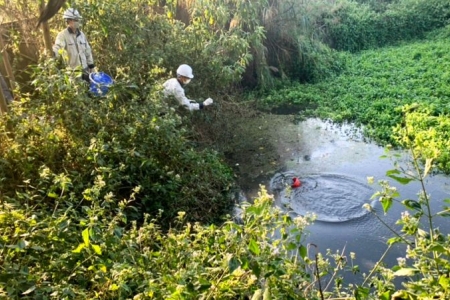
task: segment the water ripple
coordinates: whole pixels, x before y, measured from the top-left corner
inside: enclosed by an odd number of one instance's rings
[[[271,190],[276,194],[278,204],[289,208],[294,212],[300,215],[304,215],[310,213],[316,215],[318,221],[331,222],[343,222],[362,217],[370,212],[363,208],[363,204],[371,202],[371,197],[374,192],[371,187],[350,177],[336,174],[319,174],[315,175],[299,176],[290,171],[283,173],[277,173],[272,179],[270,185]],[[301,181],[302,185],[298,188],[291,188],[290,185],[293,177],[298,177]]]

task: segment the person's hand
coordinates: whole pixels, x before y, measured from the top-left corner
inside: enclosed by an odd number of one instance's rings
[[[203,102],[204,107],[205,106],[208,106],[212,104],[213,104],[213,99],[209,98],[207,99]]]

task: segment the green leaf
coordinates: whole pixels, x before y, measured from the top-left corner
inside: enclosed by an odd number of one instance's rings
[[[231,273],[239,267],[240,265],[239,261],[234,257],[231,257],[228,261],[228,266],[230,273]]]
[[[250,263],[250,268],[256,277],[259,277],[261,274],[261,269],[258,263],[259,262],[254,261]]]
[[[296,249],[297,247],[297,245],[296,244],[291,242],[292,243],[290,243],[287,245],[286,250],[290,251]]]
[[[62,231],[63,230],[67,228],[69,226],[70,222],[71,221],[64,220],[64,221],[58,224],[58,229]]]
[[[391,298],[391,294],[392,292],[390,291],[386,291],[380,295],[380,300],[390,300]]]
[[[447,253],[447,252],[446,248],[441,245],[435,245],[431,247],[430,250],[431,251],[435,251],[439,253]]]
[[[105,265],[101,264],[99,266],[99,270],[100,270],[105,273],[107,272],[107,267]]]
[[[241,266],[243,270],[249,270],[250,268],[248,259],[244,258],[242,258],[241,261]]]
[[[247,214],[248,213],[252,213],[253,215],[257,215],[257,216],[261,215],[262,211],[263,213],[264,207],[262,206],[252,206],[246,209]]]
[[[401,268],[401,267],[397,265],[393,265],[395,266],[392,266],[391,270],[394,272],[400,270]]]
[[[307,248],[305,246],[301,245],[299,248],[299,252],[300,256],[304,259],[307,255]]]
[[[405,177],[400,177],[393,175],[388,175],[387,173],[387,176],[395,180],[401,184],[405,185],[414,180],[414,179],[409,178]]]
[[[398,170],[396,169],[392,169],[387,171],[386,170],[386,175],[389,176],[395,174],[400,174],[402,173]]]
[[[388,239],[387,244],[390,245],[397,243],[402,241],[402,239],[398,237],[395,237]]]
[[[416,210],[420,211],[422,210],[421,206],[418,201],[407,199],[401,202],[404,206],[412,210]]]
[[[91,244],[92,249],[93,249],[96,254],[100,255],[102,254],[101,247],[99,245]]]
[[[255,240],[251,239],[249,245],[249,249],[253,254],[258,255],[260,254],[260,250],[259,246]]]
[[[21,250],[25,248],[26,248],[26,247],[28,243],[25,241],[21,239],[21,241],[20,239],[17,245],[17,248]]]
[[[89,246],[89,230],[87,227],[84,231],[83,229],[82,236],[83,240],[86,246]]]
[[[53,198],[58,198],[58,195],[57,194],[53,192],[49,192],[47,195],[48,197]]]
[[[361,287],[357,287],[356,291],[355,292],[356,299],[359,300],[367,299],[370,291],[368,288]]]
[[[199,278],[198,282],[196,282],[195,287],[196,291],[201,292],[203,292],[209,290],[212,285],[209,281],[203,278]]]
[[[394,271],[394,276],[412,276],[419,272],[419,270],[415,268],[403,268],[399,270],[395,272]]]
[[[85,248],[85,244],[81,243],[76,249],[71,252],[76,253],[80,253],[82,250],[83,249]]]
[[[390,198],[382,197],[380,201],[381,202],[384,213],[386,214],[391,207],[393,202],[394,201]]]
[[[447,276],[441,275],[439,279],[439,283],[445,291],[446,290],[447,290],[449,286],[450,282],[450,280]]]

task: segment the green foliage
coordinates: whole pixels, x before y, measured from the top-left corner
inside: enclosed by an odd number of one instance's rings
[[[297,1],[288,0],[284,1],[274,1],[271,6],[266,8],[262,17],[263,22],[266,33],[266,38],[263,45],[267,48],[267,63],[271,66],[275,66],[277,69],[276,75],[284,79],[289,79],[304,82],[312,82],[317,81],[342,71],[342,65],[339,59],[339,54],[327,46],[326,37],[324,38],[322,15],[333,9],[333,4],[328,1]],[[260,58],[253,63],[260,64]]]
[[[301,217],[293,219],[274,208],[272,199],[264,190],[254,204],[245,206],[241,215],[242,226],[229,221],[220,226],[202,226],[197,223],[188,223],[184,212],[178,213],[177,224],[166,233],[162,231],[156,218],[148,216],[141,227],[133,223],[126,231],[122,226],[126,208],[139,192],[136,188],[128,200],[121,200],[114,215],[102,204],[116,201],[106,196],[94,199],[80,210],[58,208],[51,214],[20,205],[13,199],[1,202],[0,223],[1,233],[0,237],[2,268],[0,279],[0,296],[11,299],[36,299],[47,298],[70,299],[129,299],[244,299],[259,293],[264,294],[264,299],[318,299],[313,290],[303,288],[313,282],[305,268],[312,263],[303,253],[303,258],[297,257],[298,251],[303,252],[303,232],[308,220]]]
[[[411,166],[406,166],[396,163],[395,169],[388,171],[387,175],[403,185],[413,180],[419,182],[422,188],[418,195],[418,200],[407,199],[399,201],[400,196],[395,187],[390,186],[388,182],[384,181],[379,182],[384,190],[375,195],[382,204],[384,212],[388,213],[394,201],[400,203],[406,210],[396,224],[402,228],[398,231],[381,221],[396,235],[388,241],[389,247],[394,244],[402,244],[406,246],[405,256],[397,258],[398,265],[387,267],[378,262],[363,284],[375,287],[374,294],[383,299],[393,299],[397,297],[404,299],[448,299],[450,295],[448,279],[448,273],[450,269],[449,251],[450,241],[449,236],[444,234],[435,224],[437,219],[448,218],[448,199],[431,199],[425,188],[425,179],[436,166],[432,164],[435,159],[439,160],[440,152],[439,138],[434,135],[423,132],[422,124],[428,120],[424,115],[417,118],[417,112],[407,112],[405,116],[407,125],[396,132],[396,136],[402,141],[402,145],[411,151]],[[439,212],[432,211],[430,202],[442,200],[443,210]],[[402,289],[394,290],[394,278],[408,278],[402,282]],[[425,145],[423,138],[428,135],[426,141],[436,141]],[[371,210],[377,217],[375,210]]]
[[[434,29],[447,25],[450,18],[450,2],[443,0],[410,0],[392,1],[392,3],[384,3],[378,7],[369,4],[372,1],[362,1],[366,3],[359,3],[347,0],[338,1],[333,11],[328,11],[324,17],[324,22],[326,25],[326,37],[332,47],[336,49],[350,51],[356,51],[388,45],[397,44],[398,41],[415,39],[423,36],[428,32]]]
[[[34,84],[39,92],[31,99],[26,96],[11,107],[11,112],[0,121],[1,133],[0,188],[4,196],[15,198],[18,194],[30,205],[52,210],[57,202],[70,206],[79,205],[107,195],[126,199],[137,185],[141,188],[127,214],[130,219],[141,220],[144,213],[156,214],[160,210],[164,210],[161,219],[167,227],[179,210],[187,211],[189,220],[212,222],[220,220],[223,215],[229,211],[232,203],[230,196],[233,180],[231,170],[223,164],[216,152],[198,149],[188,138],[190,132],[185,124],[191,120],[187,117],[181,117],[166,107],[157,87],[144,99],[130,94],[129,88],[118,83],[105,98],[91,98],[87,96],[86,87],[67,71],[60,71],[51,64],[37,68]]]
[[[169,0],[164,8],[152,2],[137,0],[100,1],[88,0],[77,3],[85,18],[85,30],[92,45],[98,68],[113,75],[117,82],[105,98],[89,98],[86,93],[87,87],[76,79],[72,71],[57,68],[54,61],[43,62],[33,70],[33,94],[17,93],[18,99],[0,122],[0,297],[15,299],[249,299],[321,299],[354,295],[355,299],[390,299],[392,295],[418,300],[431,295],[445,299],[449,297],[449,239],[432,225],[435,218],[448,217],[448,205],[439,213],[431,213],[428,195],[424,189],[417,200],[407,199],[399,202],[413,214],[404,213],[398,223],[403,228],[387,244],[403,243],[408,246],[404,259],[391,268],[378,263],[361,285],[346,287],[340,272],[344,270],[357,273],[358,265],[349,264],[343,252],[310,255],[311,245],[305,245],[303,239],[307,218],[292,218],[273,207],[273,201],[264,190],[254,204],[243,206],[240,225],[222,218],[231,208],[232,173],[215,152],[199,148],[190,125],[198,118],[207,123],[208,111],[198,112],[197,117],[175,113],[160,96],[160,84],[179,63],[191,63],[204,90],[194,84],[194,93],[225,93],[238,82],[253,58],[253,70],[261,85],[271,85],[270,67],[274,63],[281,67],[281,75],[307,81],[329,78],[325,83],[296,85],[268,96],[265,103],[292,103],[305,107],[304,114],[364,124],[369,135],[381,143],[393,143],[411,149],[416,175],[405,173],[397,166],[386,175],[404,185],[415,179],[422,182],[435,168],[448,169],[448,99],[448,42],[438,39],[448,36],[448,27],[436,34],[432,42],[352,56],[331,51],[325,44],[353,51],[381,45],[423,34],[430,29],[444,25],[448,19],[449,3],[442,1],[395,1],[372,10],[374,1],[366,1],[370,6],[339,0],[336,5],[320,1],[227,1],[217,0],[193,1],[187,9],[190,15],[182,22],[175,19],[181,4]],[[400,195],[385,181],[377,195],[386,214]],[[411,278],[395,293],[395,277]],[[328,78],[345,69],[343,61],[349,68],[341,77]],[[270,46],[279,51],[269,55]],[[293,20],[280,25],[278,20]]]
[[[405,115],[403,123],[398,125],[394,128],[394,136],[396,140],[403,147],[411,149],[415,158],[420,161],[426,164],[424,177],[428,173],[434,163],[440,169],[450,173],[450,135],[449,137],[450,122],[447,114],[436,113],[430,106],[414,104],[403,108]]]
[[[342,75],[314,84],[295,84],[280,90],[273,91],[261,101],[261,105],[277,105],[292,104],[300,106],[303,116],[317,116],[331,119],[338,122],[349,121],[364,125],[367,136],[381,144],[399,145],[399,140],[393,137],[393,127],[402,125],[403,119],[402,106],[414,103],[419,103],[428,107],[431,116],[442,116],[436,124],[443,121],[450,112],[447,104],[450,100],[450,94],[448,72],[450,57],[447,50],[450,45],[448,40],[437,39],[424,42],[419,42],[397,47],[368,51],[355,55],[346,55],[347,69]],[[443,135],[445,130],[439,130]],[[442,129],[446,128],[443,122]],[[446,154],[442,153],[444,159]]]
[[[118,0],[116,1],[84,1],[80,7],[86,22],[84,29],[92,45],[99,68],[121,80],[135,83],[144,88],[144,93],[151,89],[158,79],[174,76],[177,66],[186,62],[194,68],[195,79],[192,84],[196,87],[196,81],[201,82],[201,90],[203,97],[206,92],[217,93],[226,89],[233,83],[237,83],[252,58],[250,48],[261,43],[264,36],[262,28],[258,26],[256,15],[262,4],[250,5],[251,10],[245,9],[247,4],[237,1],[233,4],[223,0],[205,1],[194,1],[184,8],[190,11],[186,24],[176,19],[177,2],[170,2],[164,7],[141,0]],[[232,30],[228,28],[231,15],[244,21]],[[119,23],[117,17],[117,11],[121,16]],[[195,96],[196,90],[200,90],[200,86],[192,92]]]
[[[378,16],[368,5],[359,4],[356,2],[343,0],[345,1],[339,1],[334,10],[328,12],[324,17],[324,22],[326,25],[326,37],[331,47],[339,50],[354,51],[371,48],[376,45],[378,36],[377,37],[377,32],[382,30],[373,23],[377,22]]]
[[[356,2],[369,5],[371,9],[372,9],[377,12],[384,12],[389,6],[391,4],[395,2],[398,2],[398,0],[356,0]]]

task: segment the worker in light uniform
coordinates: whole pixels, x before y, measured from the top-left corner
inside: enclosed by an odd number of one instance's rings
[[[183,64],[178,67],[177,72],[177,77],[168,80],[163,84],[164,90],[164,96],[167,97],[173,96],[178,102],[182,106],[191,111],[203,109],[205,107],[213,104],[213,99],[209,98],[204,101],[200,103],[193,100],[188,99],[185,95],[183,86],[189,83],[194,76],[192,69],[189,65]]]
[[[63,13],[63,17],[67,24],[67,28],[60,32],[57,37],[53,46],[53,50],[55,57],[59,57],[62,53],[62,49],[66,51],[66,56],[63,55],[68,66],[73,69],[80,68],[82,72],[82,79],[89,82],[89,74],[94,71],[95,66],[91,48],[84,33],[80,29],[80,22],[82,18],[79,12],[73,8],[69,8]]]

